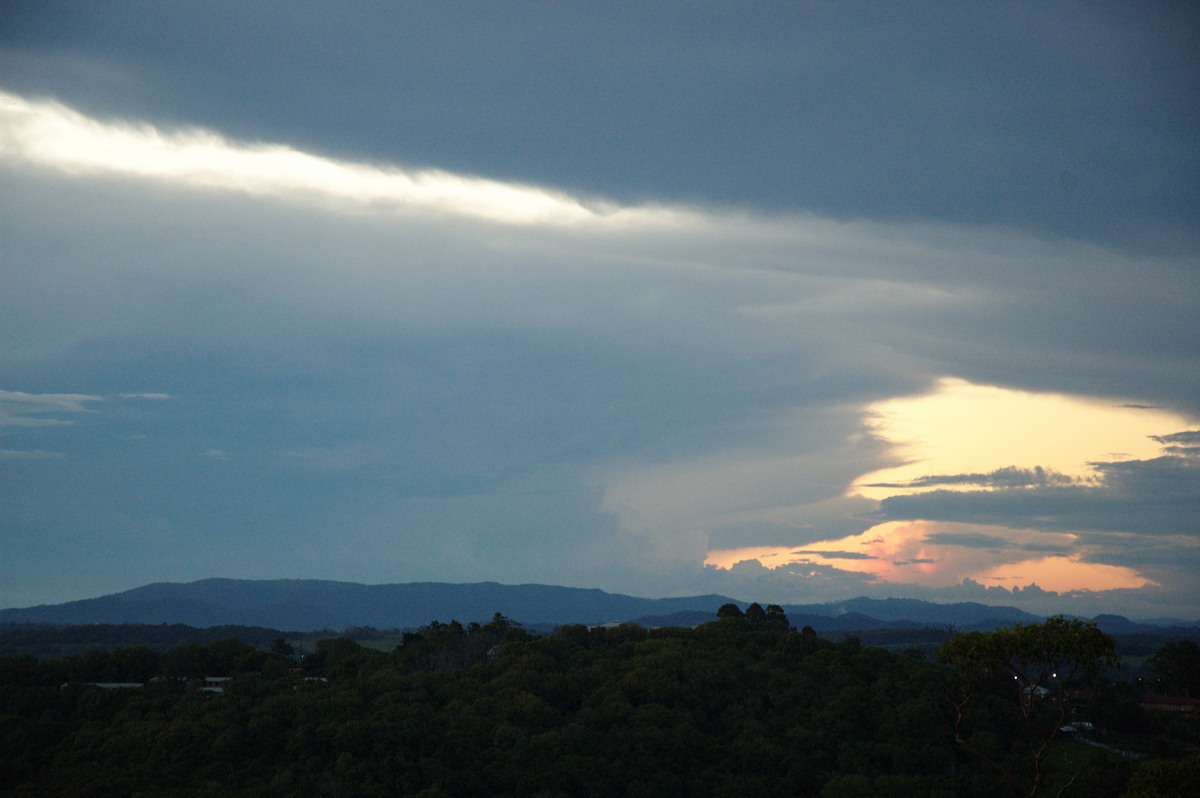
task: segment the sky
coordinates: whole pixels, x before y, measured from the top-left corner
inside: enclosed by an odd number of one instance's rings
[[[748,601],[809,604],[862,596],[986,602],[1044,613],[1200,620],[1200,12],[1188,2],[666,2],[554,3],[226,2],[14,0],[0,10],[0,607],[84,599],[155,582],[217,577],[562,584],[653,597],[717,593]]]

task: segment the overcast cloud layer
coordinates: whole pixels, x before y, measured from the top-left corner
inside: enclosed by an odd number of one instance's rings
[[[207,576],[562,583],[653,596],[718,591],[750,600],[819,601],[864,594],[984,600],[1047,611],[1200,617],[1200,296],[1196,17],[1184,4],[736,4],[381,5],[132,3],[17,3],[0,37],[0,606],[23,606]],[[876,402],[931,391],[945,379],[1101,400],[1128,413],[1172,412],[1180,425],[1157,434],[1157,456],[1106,455],[1082,478],[1037,460],[961,474],[932,472],[877,501],[850,486],[908,456],[871,423]],[[981,582],[982,567],[1040,559],[1133,569],[1145,587],[1057,595],[1019,580]],[[846,563],[882,556],[826,546],[876,527],[894,532],[892,568],[927,566],[924,579],[855,571]],[[808,560],[774,569],[752,559],[729,569],[703,565],[711,551],[791,546]]]

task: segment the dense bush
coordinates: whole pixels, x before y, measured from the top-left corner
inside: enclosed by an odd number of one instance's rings
[[[390,652],[368,649],[348,638],[325,639],[297,666],[281,644],[269,652],[229,640],[160,654],[141,649],[64,660],[0,659],[0,793],[17,796],[398,796],[630,796],[1002,796],[1006,787],[954,743],[954,713],[946,687],[947,667],[847,641],[834,644],[775,625],[728,618],[692,629],[564,627],[552,635],[534,638],[500,615],[487,626],[431,623]],[[89,681],[141,681],[155,669],[161,677],[138,688],[102,689]],[[991,731],[998,751],[1013,743],[1000,719]],[[221,692],[203,691],[204,676],[231,676]],[[1122,770],[1109,780],[1120,786],[1129,775]]]

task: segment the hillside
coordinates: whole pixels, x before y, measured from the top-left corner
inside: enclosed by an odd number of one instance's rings
[[[459,584],[433,582],[374,585],[322,580],[243,580],[215,578],[188,583],[156,583],[105,596],[60,604],[0,610],[0,623],[111,624],[183,624],[200,627],[238,625],[307,631],[364,626],[406,628],[422,625],[437,617],[486,623],[497,611],[530,626],[637,621],[644,626],[689,625],[701,617],[710,617],[724,602],[747,603],[719,595],[650,599],[586,589],[534,584],[504,585],[492,582]],[[891,628],[935,625],[967,629],[988,629],[1017,621],[1032,622],[1040,619],[1015,608],[968,603],[938,604],[911,599],[857,599],[834,603],[783,606],[794,624],[822,631]]]
[[[306,631],[364,626],[399,628],[420,626],[435,618],[453,618],[464,622],[487,621],[497,612],[529,624],[600,623],[692,611],[714,613],[717,607],[733,599],[716,595],[658,599],[639,598],[597,590],[538,585],[419,583],[372,585],[320,580],[241,580],[213,578],[190,583],[156,583],[115,594],[61,604],[0,611],[0,622],[83,623],[180,623],[195,626],[244,625]]]

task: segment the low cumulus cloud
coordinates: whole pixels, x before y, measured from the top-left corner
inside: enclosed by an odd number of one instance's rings
[[[902,592],[904,596],[936,602],[976,602],[1017,607],[1036,614],[1074,613],[1086,617],[1113,610],[1114,605],[1140,617],[1162,617],[1174,611],[1189,613],[1194,596],[1184,592],[1153,587],[1131,590],[1062,592],[1044,589],[1036,584],[1005,579],[1009,584],[985,584],[996,580],[966,578],[944,587],[914,584],[900,585],[860,572],[849,571],[821,563],[792,563],[771,567],[750,559],[728,569],[707,567],[702,578],[694,582],[696,590],[708,590],[749,600],[769,596],[771,601],[802,604],[842,600],[856,597],[891,598]],[[911,564],[929,564],[923,558]]]
[[[823,563],[791,563],[768,568],[755,559],[735,564],[732,568],[724,569],[706,566],[699,578],[693,577],[693,589],[755,600],[765,599],[782,603],[804,603],[833,600],[871,594],[877,580],[866,574],[843,570]]]
[[[1135,589],[1057,591],[1045,589],[1036,584],[1008,578],[1001,580],[965,578],[949,586],[901,585],[874,579],[867,575],[818,564],[785,565],[769,568],[756,561],[748,561],[728,570],[707,567],[704,580],[697,583],[697,589],[708,589],[749,600],[768,595],[780,603],[820,603],[857,597],[890,598],[898,595],[941,603],[970,602],[1017,607],[1033,614],[1048,615],[1063,613],[1087,617],[1114,612],[1136,618],[1177,619],[1186,620],[1193,617],[1200,592],[1185,583],[1170,586],[1150,585]]]

